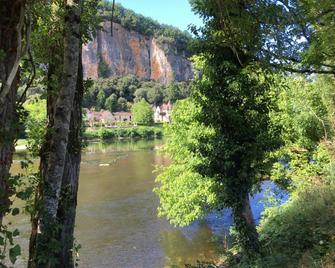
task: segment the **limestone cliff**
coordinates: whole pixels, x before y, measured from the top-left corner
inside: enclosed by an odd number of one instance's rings
[[[111,34],[110,22],[104,22],[102,30],[98,31],[96,38],[83,47],[83,62],[84,78],[98,79],[102,74],[105,76],[122,76],[130,74],[134,74],[141,78],[159,81],[165,84],[173,80],[182,81],[191,79],[193,75],[191,65],[187,58],[182,55],[176,55],[172,52],[168,52],[168,45],[159,45],[156,38],[145,36],[134,31],[130,31],[126,29],[119,24],[113,22],[113,37]]]

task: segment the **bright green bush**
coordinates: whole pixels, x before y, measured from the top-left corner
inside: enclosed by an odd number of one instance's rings
[[[150,105],[143,99],[133,105],[132,108],[133,119],[137,124],[144,125],[152,125],[154,122],[154,113]]]
[[[43,143],[46,132],[47,119],[46,112],[46,100],[41,99],[37,98],[38,99],[32,99],[28,101],[23,105],[28,114],[27,118],[25,122],[25,128],[27,139],[28,148],[32,154],[37,155],[39,152]]]

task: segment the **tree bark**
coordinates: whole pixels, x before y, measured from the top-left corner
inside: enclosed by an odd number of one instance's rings
[[[16,106],[16,100],[19,81],[18,68],[18,64],[21,54],[21,33],[25,1],[19,0],[0,0],[0,87],[0,172],[0,225],[2,224],[3,218],[9,208],[10,204],[11,186],[8,184],[9,172],[15,147],[14,145],[19,126],[19,121]]]
[[[29,244],[29,256],[28,267],[33,268],[37,267],[37,239],[39,227],[39,221],[41,214],[40,208],[39,204],[40,204],[43,198],[43,188],[44,184],[41,178],[45,178],[46,176],[48,165],[48,158],[51,146],[50,142],[53,135],[51,135],[54,123],[54,115],[56,96],[55,92],[56,92],[55,84],[51,77],[56,76],[61,73],[62,60],[58,60],[62,57],[54,55],[54,56],[48,66],[47,85],[47,126],[47,130],[45,139],[40,151],[40,162],[39,171],[40,181],[37,187],[35,194],[34,207],[33,212],[31,216],[31,221],[32,227],[30,239]],[[54,51],[56,54],[56,47]]]
[[[55,98],[55,104],[48,108],[48,114],[52,113],[51,123],[52,127],[48,135],[47,140],[41,154],[41,192],[38,194],[36,207],[38,211],[32,219],[32,223],[33,227],[30,244],[30,254],[29,267],[61,267],[62,258],[59,256],[62,249],[62,245],[59,236],[62,225],[57,216],[60,202],[63,177],[70,172],[79,173],[79,166],[73,170],[71,166],[77,160],[70,159],[67,150],[72,146],[69,141],[69,135],[73,111],[73,106],[77,83],[78,73],[78,66],[80,54],[80,0],[71,1],[67,0],[65,8],[65,26],[63,56],[63,73],[58,78],[62,85],[56,96],[51,92],[50,98]]]
[[[70,124],[71,115],[76,88],[78,69],[80,42],[80,36],[79,32],[80,24],[80,15],[79,8],[73,2],[79,3],[79,0],[74,1],[68,1],[71,3],[66,6],[64,46],[64,76],[63,80],[64,82],[56,102],[55,109],[53,132],[52,135],[50,152],[48,162],[48,167],[45,179],[45,186],[43,202],[43,218],[41,222],[55,219],[57,214],[61,185],[65,164]]]
[[[250,257],[260,254],[260,247],[257,230],[256,229],[255,223],[252,212],[248,192],[241,195],[240,203],[239,201],[232,209],[233,213],[233,217],[235,226],[238,233],[238,237],[237,238],[245,254]]]
[[[81,136],[82,114],[82,101],[84,89],[83,82],[83,75],[81,53],[80,54],[78,69],[78,73],[77,88],[74,100],[70,126],[69,141],[67,151],[66,162],[62,182],[62,187],[61,198],[57,215],[58,220],[61,227],[60,239],[62,248],[60,256],[61,263],[61,267],[68,268],[73,268],[75,265],[73,257],[74,253],[74,232],[77,201],[77,195],[78,189],[81,158]]]

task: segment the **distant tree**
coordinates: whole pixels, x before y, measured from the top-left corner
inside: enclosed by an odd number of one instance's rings
[[[141,88],[143,87],[136,89],[135,94],[134,92],[135,98],[135,102],[137,102],[143,99],[147,100],[147,89],[145,88]]]
[[[116,94],[113,93],[113,94],[108,97],[105,102],[105,108],[110,111],[113,112],[117,111],[118,107],[118,102]]]
[[[132,108],[133,118],[134,122],[144,125],[152,125],[153,123],[153,111],[150,105],[143,99],[142,100],[134,104]]]
[[[99,91],[99,92],[97,96],[97,109],[100,110],[105,108],[106,95],[104,91],[103,90]]]
[[[99,55],[99,59],[98,72],[98,76],[104,78],[105,78],[109,77],[110,73],[108,64],[105,62],[101,55]]]
[[[91,82],[92,84],[85,92],[83,103],[83,107],[88,108],[94,108],[97,110],[106,109],[115,111],[125,109],[125,102],[118,108],[117,101],[120,97],[131,103],[141,101],[139,100],[144,99],[151,104],[158,104],[169,101],[174,102],[177,100],[187,98],[190,94],[190,82],[173,82],[169,85],[165,85],[155,81],[142,80],[133,75],[129,75],[122,77],[100,78]],[[112,105],[114,104],[112,109]]]
[[[166,88],[164,92],[164,100],[167,101],[175,102],[176,100],[180,99],[180,91],[178,86],[177,83],[170,83]]]
[[[150,104],[152,104],[156,105],[162,102],[163,101],[162,86],[158,85],[155,85],[155,86],[148,89],[147,94],[147,99]]]
[[[121,97],[120,97],[117,102],[117,106],[119,111],[127,111],[128,106],[127,104],[127,100],[125,98]]]

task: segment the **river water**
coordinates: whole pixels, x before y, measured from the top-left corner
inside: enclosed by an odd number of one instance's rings
[[[100,143],[92,143],[84,150],[82,159],[75,235],[78,242],[81,246],[79,267],[100,268],[104,267],[113,268],[141,268],[184,267],[184,263],[195,264],[197,260],[204,261],[217,261],[221,247],[223,238],[227,235],[231,220],[229,211],[209,214],[206,219],[196,222],[185,228],[180,228],[172,226],[164,219],[157,217],[158,198],[152,191],[155,186],[155,165],[168,165],[168,160],[160,155],[157,149],[162,145],[162,141],[130,141],[106,144]],[[29,233],[29,220],[27,216],[18,216],[11,220],[21,231],[20,242],[24,250],[23,256],[15,267],[25,267]],[[264,206],[259,201],[263,194],[256,194],[252,200],[252,207],[257,219]],[[17,154],[13,169],[17,171],[21,154]]]

